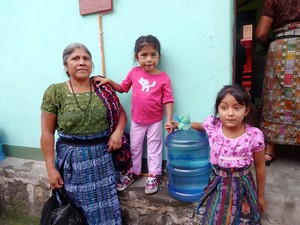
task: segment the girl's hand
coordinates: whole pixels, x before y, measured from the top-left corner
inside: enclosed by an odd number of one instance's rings
[[[164,126],[168,133],[169,134],[173,132],[174,130],[172,124],[166,123],[165,122],[165,126]]]
[[[120,149],[122,145],[122,137],[123,133],[116,130],[110,135],[109,140],[107,144],[108,146],[108,152],[114,151]]]
[[[59,172],[55,169],[54,169],[48,172],[48,179],[50,184],[50,188],[53,189],[55,189],[62,188],[63,184],[63,181]]]
[[[100,75],[98,76],[94,76],[92,80],[93,84],[97,86],[98,87],[99,87],[105,84],[109,83],[109,79],[101,76]]]
[[[258,197],[258,204],[260,213],[262,213],[266,211],[266,202],[264,197]]]
[[[168,132],[168,134],[172,133],[175,129],[178,129],[178,122],[171,121],[170,123],[165,123],[165,128]]]

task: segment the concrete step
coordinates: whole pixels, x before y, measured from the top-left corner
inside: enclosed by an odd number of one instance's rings
[[[44,162],[40,161],[17,158],[7,157],[4,161],[0,162],[0,212],[2,212],[0,223],[6,225],[15,224],[19,221],[23,225],[33,225],[38,224],[42,207],[51,194],[48,184],[47,176]],[[162,178],[161,184],[158,193],[151,195],[145,195],[144,190],[146,180],[146,176],[140,176],[129,188],[119,194],[123,217],[123,223],[128,225],[141,224],[145,225],[149,224],[164,225],[173,224],[188,225],[196,224],[195,211],[195,204],[181,202],[174,199],[168,194],[166,177]],[[8,222],[3,223],[3,219]]]
[[[5,160],[0,162],[0,225],[37,225],[39,220],[42,207],[44,203],[49,197],[51,193],[49,189],[46,171],[44,162],[19,158],[7,157]],[[124,191],[119,193],[123,216],[123,224],[128,225],[186,225],[199,224],[195,215],[195,208],[197,203],[185,203],[176,200],[169,195],[167,187],[167,178],[163,177],[159,190],[155,195],[145,195],[144,190],[146,180],[146,176],[141,176],[129,187]],[[262,224],[267,225],[279,225],[300,224],[300,216],[299,212],[300,206],[300,181],[299,177],[300,165],[300,147],[278,146],[277,151],[278,158],[267,169],[265,196],[267,203],[267,211],[262,217]],[[255,171],[252,167],[251,169],[255,176]]]

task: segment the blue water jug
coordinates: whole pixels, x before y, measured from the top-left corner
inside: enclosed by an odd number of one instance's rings
[[[209,163],[207,165],[201,168],[193,169],[181,169],[175,168],[167,164],[167,168],[169,175],[169,179],[168,190],[170,195],[176,199],[180,201],[187,202],[198,202],[203,193],[204,188],[208,185],[209,177],[211,167]]]
[[[5,155],[2,147],[2,140],[0,135],[0,162],[4,160],[5,159]]]
[[[190,128],[186,130],[177,130],[167,136],[165,140],[165,144],[167,151],[168,159],[167,166],[169,182],[168,187],[169,194],[176,199],[185,202],[198,202],[203,193],[203,191],[209,181],[209,176],[211,167],[209,161],[209,146],[208,139],[205,132],[195,130]]]

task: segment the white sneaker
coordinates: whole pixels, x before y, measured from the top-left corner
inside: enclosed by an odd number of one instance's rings
[[[123,191],[124,190],[130,185],[134,182],[133,174],[124,174],[126,175],[122,175],[119,181],[118,181],[116,189],[119,191]]]
[[[146,182],[145,190],[145,194],[153,194],[157,192],[158,191],[159,183],[158,178],[154,177],[148,177],[148,178]]]

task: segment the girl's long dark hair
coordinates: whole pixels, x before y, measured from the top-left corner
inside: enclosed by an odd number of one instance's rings
[[[251,101],[251,97],[240,85],[234,84],[232,85],[226,85],[221,89],[217,95],[215,105],[215,118],[217,118],[218,111],[218,107],[221,102],[225,97],[228,94],[233,96],[240,105],[244,105],[248,108],[250,109],[248,115],[244,118],[243,122],[244,122],[253,126],[258,126],[257,121],[257,115],[256,110],[252,102]]]

